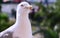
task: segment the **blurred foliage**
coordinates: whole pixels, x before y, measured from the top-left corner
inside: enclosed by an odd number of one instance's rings
[[[45,5],[41,3],[37,3],[35,4],[39,6],[39,9],[37,13],[35,13],[34,18],[35,20],[36,18],[35,22],[36,21],[38,20],[36,19],[41,20],[40,22],[40,26],[47,26],[53,30],[55,25],[60,23],[60,3],[59,5],[60,0],[59,0],[54,4],[43,6]],[[44,19],[42,20],[38,18],[40,18]]]
[[[0,13],[0,21],[5,20],[3,21],[8,21],[8,15],[4,13]]]
[[[13,21],[9,21],[8,15],[5,13],[0,13],[0,32],[6,29],[11,26],[14,22]]]
[[[0,0],[0,3],[2,3],[2,0]]]
[[[58,38],[58,36],[57,32],[53,31],[50,29],[46,30],[45,29],[44,34],[45,36],[43,37],[48,38]]]
[[[43,27],[47,27],[47,29],[43,28],[45,29],[40,29],[45,31],[42,32],[46,35],[46,34],[48,35],[44,38],[58,38],[58,34],[60,31],[60,27],[59,29],[60,25],[60,0],[57,0],[57,2],[53,4],[48,5],[50,4],[47,5],[47,3],[45,7],[44,4],[40,3],[35,3],[38,7],[39,5],[39,9],[37,13],[36,12],[33,18],[34,18],[34,21],[39,22],[40,26],[40,28]],[[55,28],[53,28],[57,25],[59,27]],[[37,26],[39,26],[38,24]],[[42,18],[42,19],[41,20],[41,18]],[[40,20],[42,21],[39,21]],[[55,29],[55,30],[54,31],[54,29]]]

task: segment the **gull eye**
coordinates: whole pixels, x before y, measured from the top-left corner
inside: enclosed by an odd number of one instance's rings
[[[23,6],[25,5],[20,5]]]

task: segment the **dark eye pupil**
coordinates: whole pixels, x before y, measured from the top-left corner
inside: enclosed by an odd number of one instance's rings
[[[21,6],[23,6],[22,4]]]

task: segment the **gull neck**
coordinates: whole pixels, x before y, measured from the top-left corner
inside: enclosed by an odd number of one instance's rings
[[[17,13],[16,16],[16,23],[20,23],[22,19],[23,20],[27,20],[28,18],[28,13]]]

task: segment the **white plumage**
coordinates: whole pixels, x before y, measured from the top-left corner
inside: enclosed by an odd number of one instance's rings
[[[16,17],[16,23],[7,29],[5,30],[0,33],[0,37],[4,36],[2,35],[7,35],[8,37],[8,34],[4,34],[8,32],[13,32],[13,38],[32,38],[32,32],[30,20],[29,21],[28,15],[32,8],[32,7],[29,3],[25,2],[21,2],[21,3],[17,5],[16,15],[17,19]]]

